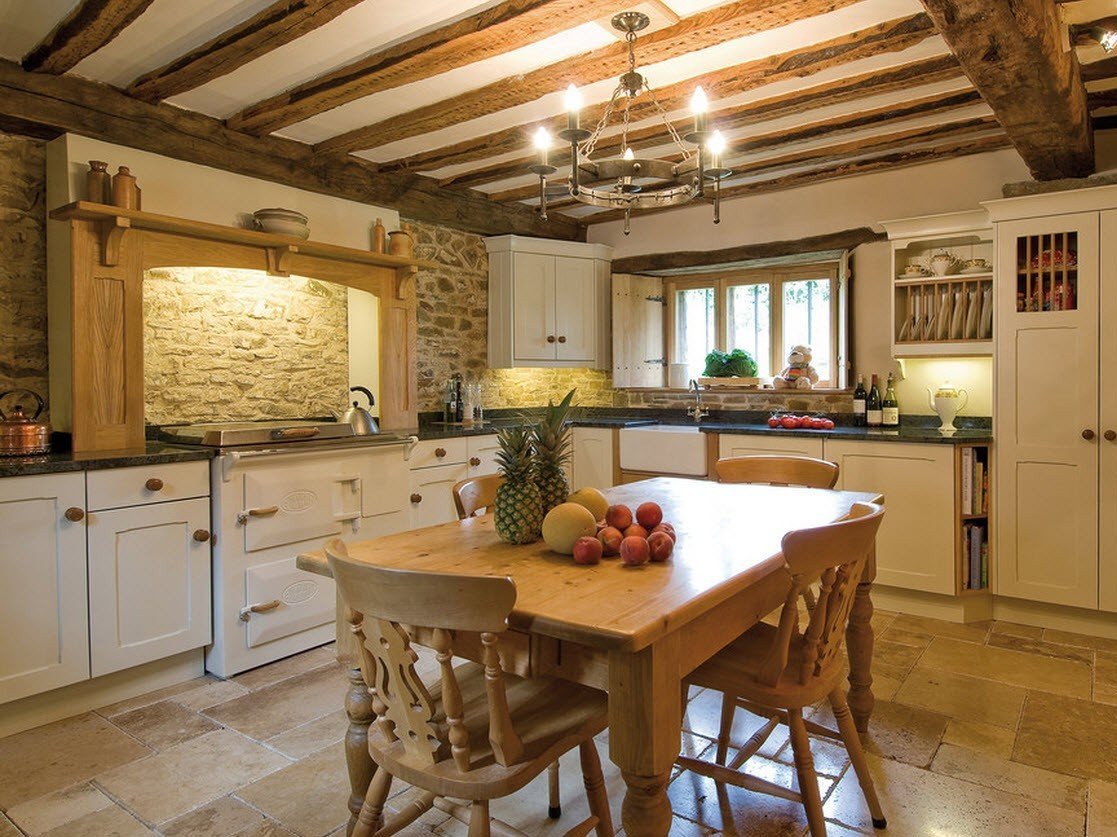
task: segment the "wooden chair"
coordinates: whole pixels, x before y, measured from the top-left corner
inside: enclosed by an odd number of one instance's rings
[[[836,484],[839,473],[839,466],[831,462],[806,456],[748,455],[719,459],[715,464],[718,481],[726,483],[751,483],[831,489]]]
[[[504,480],[502,475],[489,475],[461,480],[453,486],[452,491],[459,519],[465,519],[473,516],[480,509],[492,509],[498,489]]]
[[[481,509],[491,510],[494,506],[497,490],[503,482],[503,475],[488,475],[459,481],[452,488],[453,496],[459,519],[463,520],[473,516]],[[561,796],[559,764],[557,759],[549,768],[549,797],[548,816],[553,819],[561,818]]]
[[[468,837],[520,834],[506,824],[490,820],[489,801],[519,791],[565,752],[578,747],[591,816],[566,832],[567,837],[583,837],[595,829],[599,837],[613,837],[613,827],[599,758],[593,738],[607,726],[607,697],[603,692],[569,682],[547,678],[523,678],[503,672],[498,645],[517,595],[511,578],[460,575],[384,568],[350,560],[344,544],[335,538],[326,545],[327,558],[345,605],[362,616],[354,631],[362,654],[361,668],[371,694],[375,719],[368,733],[369,752],[377,766],[352,837],[389,837],[435,806],[469,824]],[[429,630],[442,678],[428,688],[413,668],[418,655],[411,648],[412,632]],[[422,795],[385,823],[384,808],[394,777],[423,790]],[[453,662],[455,632],[479,633],[484,664]]]
[[[881,506],[858,503],[848,520],[822,527],[789,532],[783,539],[783,553],[792,582],[776,626],[760,622],[689,675],[687,684],[719,690],[725,695],[715,763],[684,757],[678,759],[679,766],[720,781],[803,803],[813,837],[826,836],[822,804],[807,731],[844,742],[876,828],[886,828],[886,822],[842,685],[844,670],[840,651],[855,592],[885,510]],[[788,725],[798,780],[798,792],[739,770],[760,747],[781,722]],[[733,714],[739,706],[769,720],[739,750],[732,761],[726,764]],[[835,731],[803,719],[802,709],[828,697],[839,729]],[[798,601],[806,584],[819,579],[820,591],[805,632],[799,632]]]

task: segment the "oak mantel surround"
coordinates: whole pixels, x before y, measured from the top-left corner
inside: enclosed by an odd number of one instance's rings
[[[199,266],[261,270],[275,276],[300,275],[367,291],[379,298],[381,421],[385,428],[403,428],[417,424],[416,357],[416,296],[414,274],[421,268],[437,267],[434,263],[340,246],[88,202],[80,201],[54,209],[49,218],[69,224],[71,268],[67,287],[50,287],[52,311],[69,313],[69,328],[52,327],[51,374],[69,378],[51,392],[68,394],[69,428],[62,422],[57,428],[71,431],[74,452],[138,448],[144,445],[143,315],[142,294],[144,272],[152,267]]]

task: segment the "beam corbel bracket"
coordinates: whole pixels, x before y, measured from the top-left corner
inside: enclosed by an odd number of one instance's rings
[[[283,277],[290,277],[290,262],[292,255],[298,253],[300,249],[295,245],[279,245],[266,247],[267,269],[268,275]]]
[[[410,265],[397,268],[396,273],[396,293],[395,295],[398,300],[405,300],[415,292],[415,277],[419,269],[418,265]]]
[[[101,259],[104,266],[109,267],[116,267],[120,261],[120,253],[124,235],[131,227],[131,219],[120,216],[113,216],[102,221],[99,226],[102,249]]]

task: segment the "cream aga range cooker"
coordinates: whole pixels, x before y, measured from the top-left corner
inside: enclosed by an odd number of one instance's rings
[[[295,558],[301,552],[321,548],[328,538],[370,538],[406,529],[408,471],[406,459],[417,438],[391,435],[355,436],[347,423],[289,421],[201,424],[162,428],[161,437],[171,443],[215,447],[217,456],[211,462],[213,548],[213,643],[206,653],[206,670],[225,677],[331,641],[335,635],[336,596],[333,581],[296,569]]]

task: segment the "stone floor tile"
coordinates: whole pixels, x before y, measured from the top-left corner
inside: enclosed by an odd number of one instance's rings
[[[95,710],[100,715],[107,718],[143,707],[218,682],[218,679],[207,675],[165,687],[128,699],[106,705]]]
[[[266,776],[237,791],[236,796],[276,821],[282,826],[304,837],[323,837],[348,820],[347,802],[349,795],[349,784],[343,744],[337,743]]]
[[[0,837],[22,837],[22,833],[15,826],[4,814],[0,813]]]
[[[712,740],[717,740],[720,725],[722,693],[713,689],[706,689],[688,703],[687,710],[684,716],[682,726],[685,731],[692,732]],[[741,743],[748,739],[756,730],[764,724],[765,720],[739,707],[734,714],[734,720],[730,738],[731,742]]]
[[[11,808],[6,812],[8,816],[27,835],[38,835],[70,822],[83,816],[114,805],[113,801],[89,783],[81,783],[22,803]]]
[[[1094,678],[1093,699],[1098,702],[1117,705],[1117,653],[1098,650],[1096,654],[1094,669]]]
[[[248,693],[248,689],[241,685],[230,680],[214,680],[187,691],[174,695],[172,699],[176,702],[188,708],[200,711]]]
[[[1090,779],[1088,791],[1088,804],[1086,837],[1117,837],[1117,784],[1110,782]]]
[[[995,621],[992,625],[990,636],[995,635],[1007,635],[1037,639],[1042,639],[1044,630],[1044,627],[1001,621]]]
[[[1036,690],[1041,690],[1064,695],[1089,698],[1091,693],[1092,670],[1090,666],[1078,662],[954,640],[936,637],[924,653],[919,663],[920,667],[963,674]]]
[[[95,784],[147,822],[161,823],[208,803],[289,764],[289,759],[229,730],[217,730],[170,748],[145,760],[109,771],[96,777]]]
[[[235,798],[226,796],[177,818],[161,826],[160,831],[164,837],[232,837],[250,833],[268,822],[263,814]]]
[[[931,766],[932,771],[1057,806],[1084,814],[1086,801],[1086,780],[1072,777],[951,744],[943,744],[939,749]]]
[[[339,667],[329,664],[259,688],[247,694],[205,710],[205,715],[254,739],[261,740],[267,739],[333,712],[342,706],[346,689],[346,681]]]
[[[157,752],[219,728],[217,724],[196,712],[172,700],[166,700],[113,716],[111,723],[139,740]]]
[[[960,623],[900,613],[885,632],[885,637],[895,632],[911,635],[927,635],[954,639],[977,643],[984,643],[992,624],[984,622],[973,624]]]
[[[907,706],[898,703],[877,701],[869,725],[869,731],[861,737],[866,750],[889,759],[901,761],[921,767],[927,767],[931,762],[944,734],[948,719],[943,715],[920,708]]]
[[[949,721],[942,742],[964,747],[989,755],[1007,759],[1011,758],[1015,739],[1016,730],[992,725],[951,718]]]
[[[1015,729],[1024,702],[1026,691],[1020,687],[1006,685],[993,681],[926,667],[921,664],[917,666],[905,680],[893,699],[897,703],[919,707],[952,717]]]
[[[689,821],[679,817],[673,817],[669,833],[669,837],[704,837],[717,833],[696,823]],[[623,829],[616,831],[616,837],[625,837],[625,833]]]
[[[1114,767],[1117,763],[1117,707],[1043,692],[1029,692],[1017,734],[1012,760],[1069,775],[1107,780],[1112,779]]]
[[[872,671],[874,678],[878,676],[886,676],[899,681],[904,679],[922,655],[923,649],[917,646],[889,641],[885,637],[875,642],[872,664]]]
[[[149,756],[152,751],[95,713],[86,713],[9,736],[0,740],[0,809],[6,810],[18,804],[89,779],[102,771]]]
[[[327,746],[343,739],[348,727],[348,719],[343,709],[338,710],[265,740],[266,744],[293,759],[300,759]]]
[[[1047,628],[1044,632],[1043,639],[1048,642],[1117,653],[1117,639],[1077,633]]]
[[[886,834],[905,835],[955,835],[1031,837],[1083,834],[1084,819],[1083,814],[914,767],[900,762],[869,756],[870,770],[888,822]],[[854,772],[850,769],[842,778],[824,806],[826,816],[867,834],[873,834],[869,813]]]
[[[83,816],[45,833],[42,837],[136,837],[153,834],[152,830],[122,808],[116,805]]]
[[[876,640],[908,645],[920,649],[926,648],[934,637],[930,634],[907,630],[899,627],[894,620],[886,629],[875,634]]]
[[[987,642],[990,646],[1074,661],[1087,665],[1092,665],[1094,661],[1094,650],[1049,642],[1028,637],[1023,637],[1005,634],[991,634]]]
[[[312,649],[242,673],[231,678],[232,682],[249,690],[257,690],[277,683],[295,676],[336,662],[336,653],[332,650],[321,647]]]

